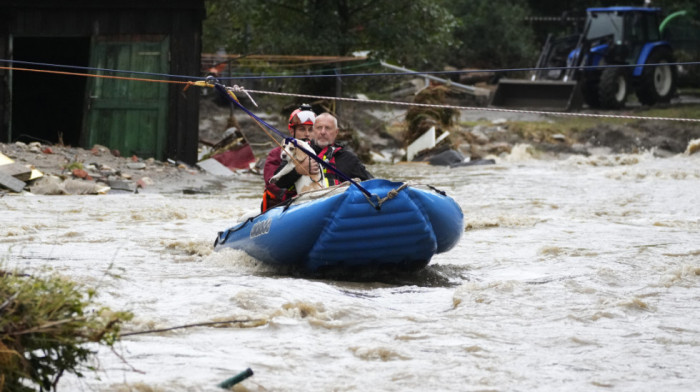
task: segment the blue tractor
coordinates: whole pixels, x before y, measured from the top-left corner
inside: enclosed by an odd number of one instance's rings
[[[662,36],[660,29],[662,19],[660,8],[624,7],[588,8],[585,25],[582,34],[559,38],[548,37],[537,64],[537,70],[532,73],[530,80],[501,79],[491,101],[491,106],[562,110],[577,109],[584,102],[592,108],[617,109],[624,107],[628,94],[634,91],[640,103],[647,105],[669,102],[676,92],[677,71],[671,46]],[[647,64],[661,64],[654,66],[643,66]]]

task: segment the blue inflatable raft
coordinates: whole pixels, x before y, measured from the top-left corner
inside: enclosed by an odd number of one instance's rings
[[[333,270],[376,268],[380,270],[394,268],[403,271],[416,270],[425,267],[436,253],[445,252],[454,247],[463,233],[463,214],[458,204],[442,192],[430,187],[424,188],[381,179],[373,179],[361,183],[363,189],[372,193],[372,198],[356,186],[343,185],[303,194],[293,199],[289,204],[275,207],[218,234],[214,249],[231,248],[240,250],[269,265],[297,267],[310,272]]]

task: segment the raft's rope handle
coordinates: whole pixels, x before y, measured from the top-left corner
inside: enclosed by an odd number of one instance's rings
[[[193,82],[193,85],[210,87],[212,86],[221,93],[226,96],[228,100],[238,107],[260,124],[277,133],[281,138],[285,138],[303,151],[321,165],[333,171],[340,177],[354,185],[367,196],[372,197],[372,194],[358,183],[340,171],[334,166],[326,162],[315,154],[313,151],[310,152],[299,146],[295,138],[287,138],[279,131],[251,112],[241,104],[235,95],[232,90],[220,83],[214,77],[208,77],[205,81]]]
[[[372,200],[370,196],[365,195],[367,200],[376,210],[380,210],[383,204],[387,201],[397,196],[399,192],[406,188],[408,185],[408,183],[403,183],[400,187],[390,190],[384,198],[380,198],[375,194],[371,195],[377,199],[376,205]]]

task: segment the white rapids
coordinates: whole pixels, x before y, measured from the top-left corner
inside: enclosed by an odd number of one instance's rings
[[[85,196],[8,195],[0,199],[0,262],[4,269],[16,269],[32,274],[57,273],[98,290],[97,303],[136,314],[123,332],[147,330],[226,320],[253,320],[242,324],[194,327],[123,337],[113,350],[95,347],[97,372],[86,370],[84,379],[66,374],[57,386],[62,391],[218,391],[217,384],[250,367],[255,374],[239,384],[252,391],[696,391],[700,381],[700,212],[700,154],[658,158],[650,154],[533,159],[522,146],[494,165],[451,168],[422,165],[369,166],[376,177],[432,184],[457,200],[465,213],[465,234],[455,249],[435,257],[425,270],[413,275],[368,281],[325,280],[280,273],[235,250],[211,251],[217,232],[233,225],[237,217],[259,207],[262,179],[251,175],[231,184],[225,191],[207,195],[159,194]]]

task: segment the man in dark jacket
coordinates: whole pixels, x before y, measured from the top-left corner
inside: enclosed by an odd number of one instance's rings
[[[362,181],[373,178],[359,159],[353,152],[335,143],[339,131],[336,118],[331,113],[324,113],[315,118],[313,130],[313,138],[314,148],[318,156],[328,163],[335,167],[343,174],[352,179],[358,178]],[[338,176],[333,170],[323,167],[322,169],[328,186],[336,185],[345,181],[342,177]]]

